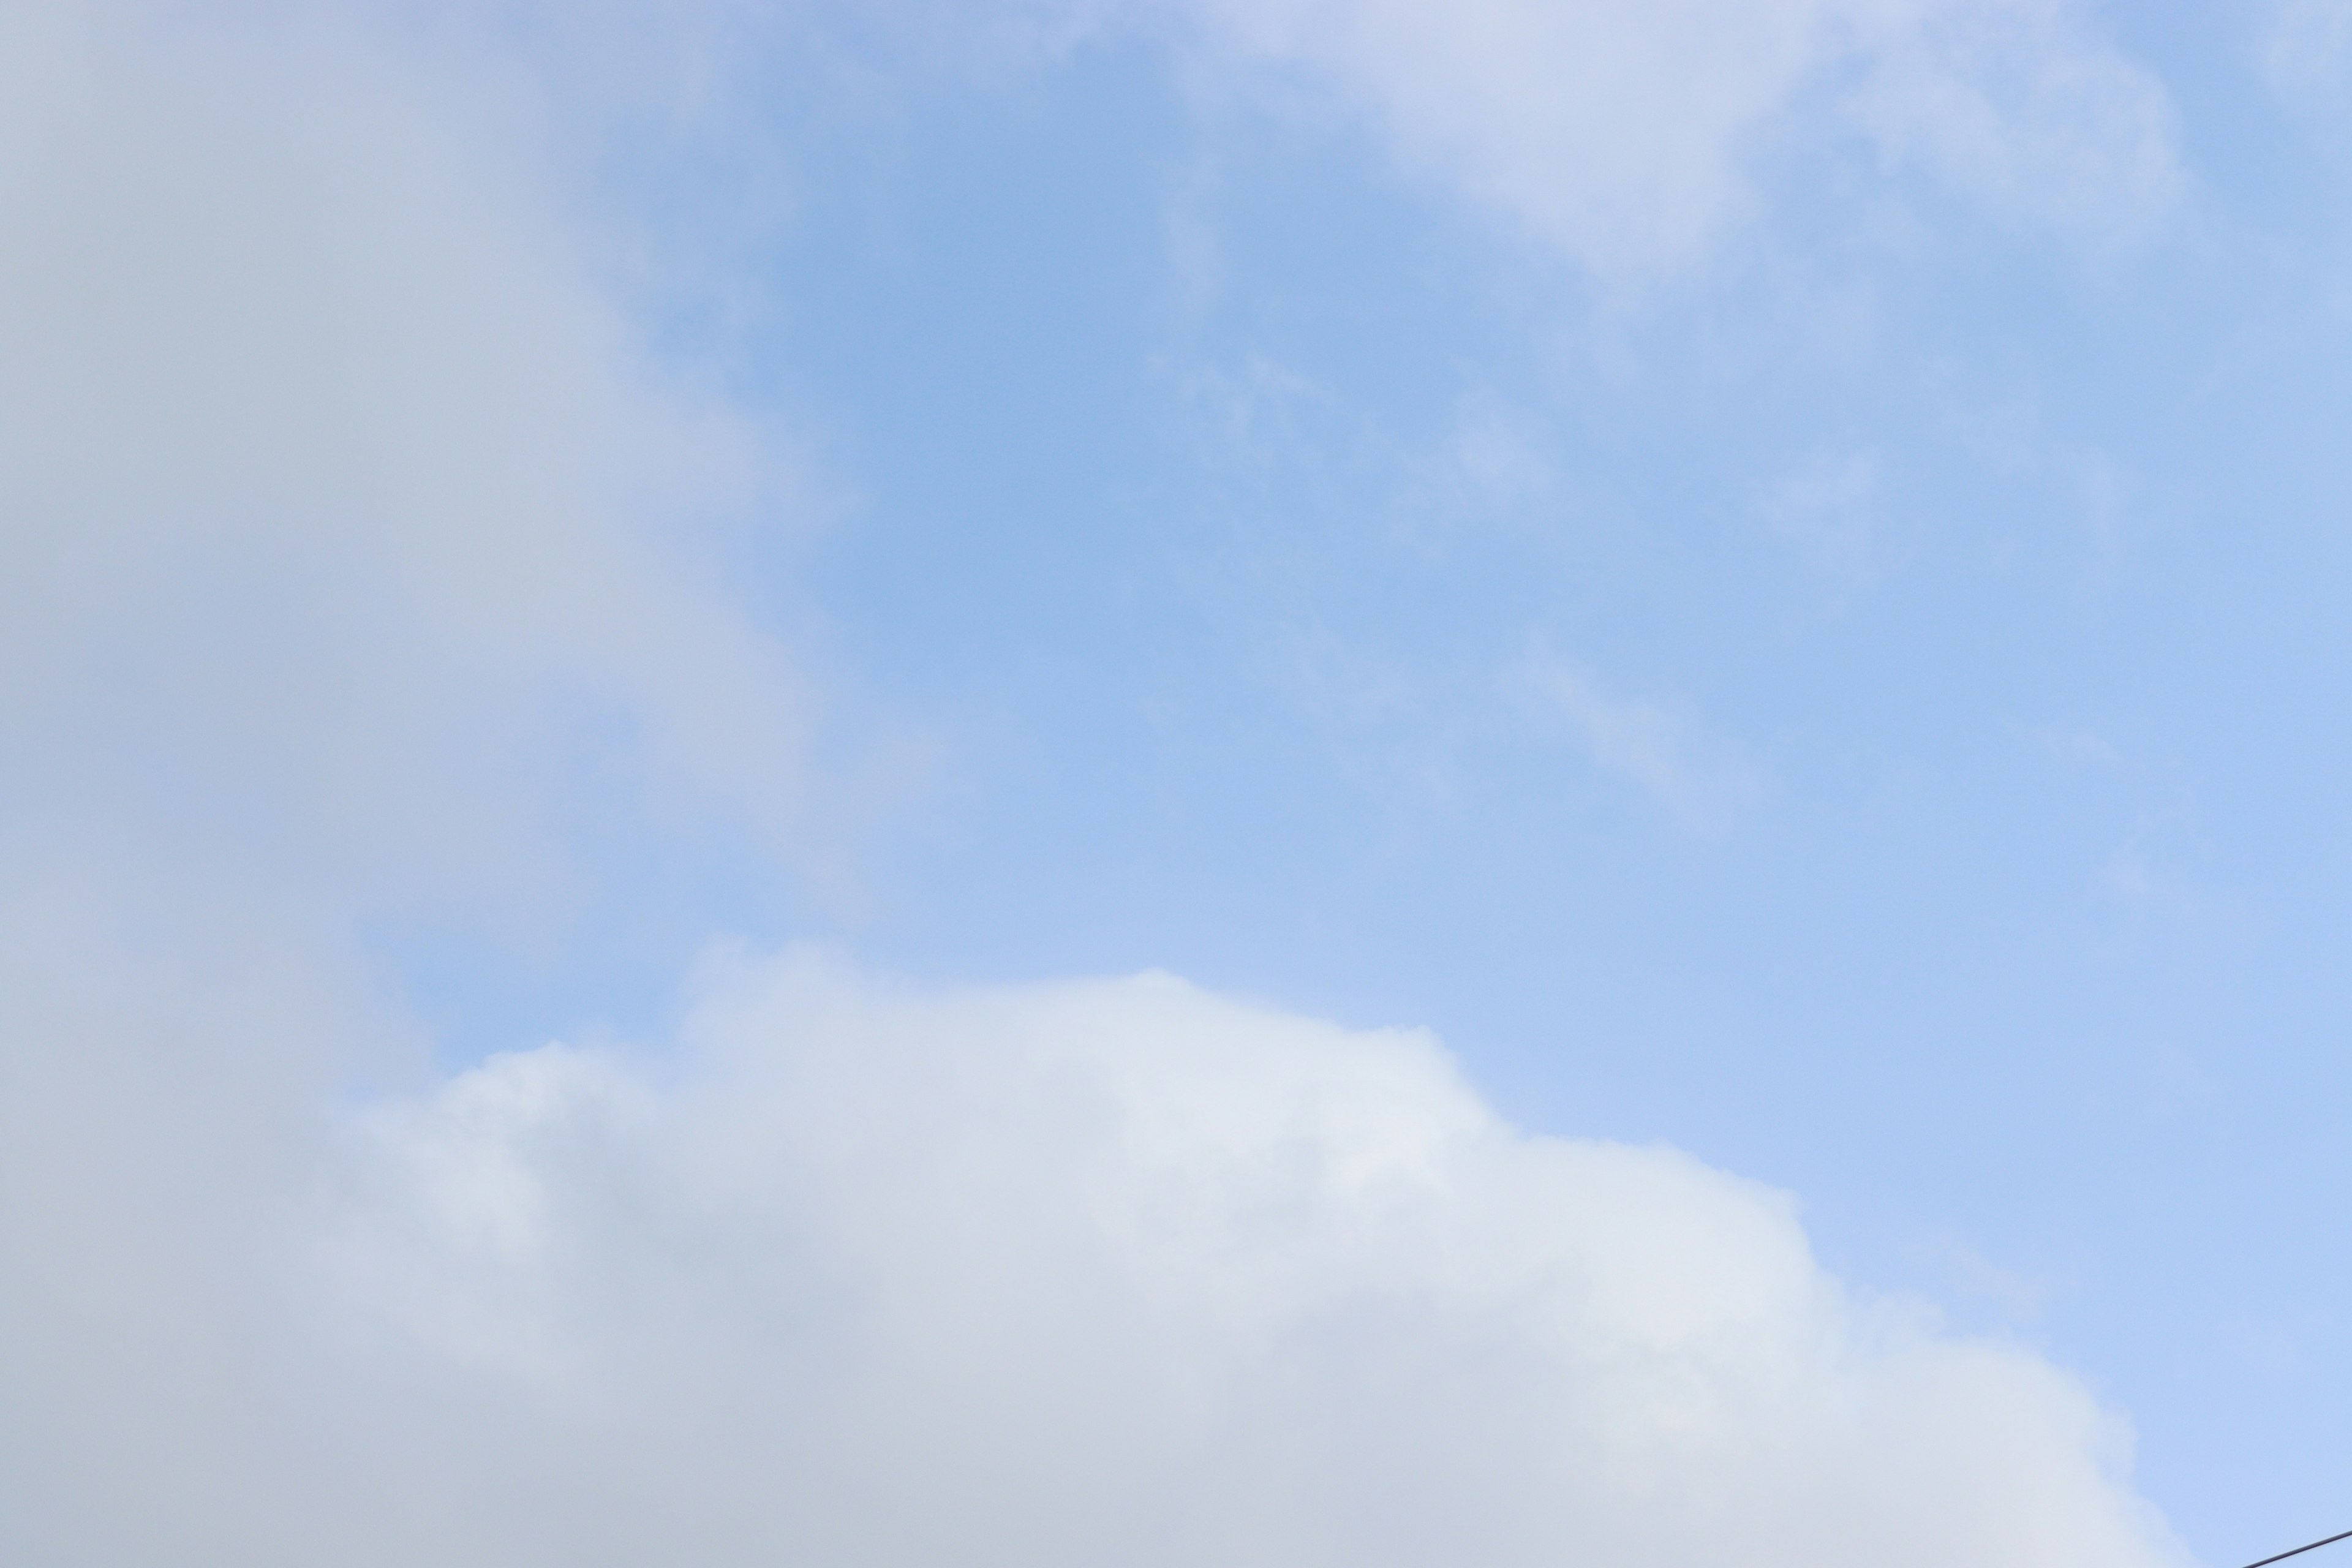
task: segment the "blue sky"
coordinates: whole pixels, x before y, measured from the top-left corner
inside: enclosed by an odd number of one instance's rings
[[[1195,1060],[1267,1062],[1347,1106],[1348,1052],[1311,1030],[1428,1029],[1508,1137],[1664,1147],[1790,1198],[1824,1279],[1905,1321],[1934,1356],[1999,1353],[2076,1388],[2137,1434],[2133,1466],[2055,1502],[1961,1460],[1919,1516],[2000,1517],[2057,1553],[2134,1493],[2165,1520],[2098,1539],[2095,1561],[2231,1564],[2347,1526],[2342,1169],[2347,916],[2345,349],[2352,341],[2352,7],[1805,0],[1733,5],[1192,4],[373,10],[86,5],[5,23],[29,89],[8,114],[7,482],[10,923],[21,968],[10,1095],[121,1140],[20,1135],[1,1236],[34,1288],[10,1374],[27,1409],[73,1394],[35,1364],[207,1356],[226,1388],[296,1376],[133,1320],[91,1330],[68,1307],[106,1289],[35,1216],[47,1192],[227,1324],[286,1263],[152,1260],[186,1171],[243,1170],[209,1105],[267,1105],[271,1174],[204,1181],[200,1232],[373,1260],[293,1318],[373,1324],[529,1432],[530,1381],[656,1365],[696,1334],[567,1273],[487,1286],[470,1269],[513,1191],[568,1193],[613,1279],[671,1247],[652,1220],[698,1137],[797,1149],[847,1196],[773,1225],[993,1300],[935,1237],[928,1149],[1001,1149],[1019,1117],[922,1051],[1004,1030],[1008,1061],[1129,1081],[1054,1032],[1097,1006],[1188,1095]],[[1504,1212],[1579,1237],[1586,1184],[1463,1177],[1465,1235]],[[1019,1382],[1023,1342],[916,1319],[899,1363]],[[501,1472],[403,1405],[411,1446],[325,1459],[337,1477]],[[1645,1534],[1600,1504],[1496,1530],[1495,1562]],[[821,1038],[761,1124],[696,1121],[772,1053]],[[485,1562],[541,1560],[546,1514],[435,1521]],[[799,1538],[729,1493],[701,1507],[714,1557]],[[542,1118],[610,1092],[616,1110],[593,1155],[543,1155]],[[2072,1428],[2024,1394],[1984,1419],[1988,1452]],[[270,1204],[290,1187],[359,1194],[299,1246]],[[964,1471],[926,1447],[856,1472],[843,1496]],[[742,1240],[717,1243],[678,1297],[781,1263]],[[827,1165],[825,1094],[896,1163]],[[193,1431],[131,1394],[89,1433]],[[1432,1503],[1425,1551],[1485,1561],[1449,1521],[1487,1503]],[[1722,1459],[1682,1454],[1659,1496],[1713,1497]],[[1005,1297],[1051,1318],[1066,1281],[1042,1262]],[[986,1222],[1020,1234],[1051,1202],[1013,1183]],[[55,1550],[74,1527],[26,1508],[0,1534]],[[779,1376],[774,1327],[712,1341]],[[1717,1247],[1658,1195],[1657,1247]],[[227,1492],[267,1500],[280,1475],[265,1443]],[[186,1525],[264,1561],[235,1510]],[[1339,1454],[1323,1485],[1344,1499],[1387,1472]],[[1349,1536],[1242,1537],[1310,1563]],[[1811,1562],[1885,1545],[1764,1536]],[[1865,1487],[1832,1443],[1804,1485]],[[1276,1093],[1239,1065],[1201,1103]],[[1037,1191],[1126,1190],[1070,1164]],[[1922,1394],[1920,1431],[1979,1430]],[[864,1452],[815,1417],[792,1442]]]
[[[977,978],[1154,966],[1357,1022],[1431,1023],[1528,1125],[1676,1144],[1800,1194],[1818,1244],[1843,1268],[2048,1346],[2137,1417],[2147,1486],[2216,1555],[2323,1530],[2344,1436],[2325,1396],[2341,1332],[2330,1122],[2341,1100],[2341,743],[2327,718],[2342,658],[2340,504],[2340,153],[2326,121],[2264,90],[2253,18],[2173,12],[2092,21],[2166,88],[2184,188],[2146,238],[2074,242],[1831,147],[1775,169],[1764,213],[1683,274],[1637,281],[1621,301],[1447,192],[1414,188],[1359,127],[1296,126],[1255,107],[1199,111],[1149,45],[1089,45],[1045,75],[922,102],[835,166],[803,165],[803,216],[784,243],[775,358],[838,443],[861,500],[813,568],[851,665],[888,697],[961,730],[980,773],[896,860],[856,945],[914,972]],[[1517,677],[1563,660],[1609,702],[1659,703],[1699,805],[1608,765]]]

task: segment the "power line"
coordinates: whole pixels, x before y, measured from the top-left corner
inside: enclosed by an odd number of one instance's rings
[[[2352,1530],[2261,1560],[2244,1568],[2263,1568],[2322,1546],[2352,1537]]]

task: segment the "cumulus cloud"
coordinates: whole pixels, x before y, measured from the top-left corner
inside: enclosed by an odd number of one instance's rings
[[[51,1422],[0,1518],[16,1552],[37,1561],[624,1563],[660,1554],[706,1562],[1318,1564],[1751,1562],[2154,1568],[2179,1558],[2123,1479],[2125,1436],[2075,1384],[2022,1350],[1943,1335],[1920,1312],[1852,1300],[1813,1261],[1788,1200],[1672,1152],[1528,1136],[1496,1118],[1426,1034],[1356,1031],[1212,995],[1164,976],[931,994],[883,985],[818,954],[714,963],[674,1047],[651,1055],[554,1047],[492,1059],[419,1095],[279,1129],[168,1203],[198,1240],[140,1257],[136,1298],[58,1236],[42,1277],[105,1310],[41,1320],[11,1293],[11,1426]],[[66,1352],[104,1346],[111,1376]],[[200,1121],[178,1138],[227,1142]]]
[[[2065,0],[1776,0],[1731,5],[1706,0],[1484,0],[1436,7],[1406,0],[1189,0],[1173,10],[1199,24],[1223,57],[1317,84],[1376,128],[1406,168],[1501,213],[1565,255],[1605,275],[1622,278],[1689,262],[1756,210],[1765,144],[1800,112],[1855,137],[1890,166],[1916,170],[2009,216],[2103,247],[2137,236],[2169,204],[2179,182],[2167,97],[2158,81],[2100,38]]]

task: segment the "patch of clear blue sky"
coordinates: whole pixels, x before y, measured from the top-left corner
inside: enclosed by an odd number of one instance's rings
[[[1052,69],[909,89],[886,113],[835,117],[779,94],[795,204],[762,268],[776,307],[742,363],[753,393],[806,424],[857,500],[774,602],[820,607],[831,656],[868,700],[931,725],[950,744],[940,785],[872,847],[871,900],[853,919],[746,870],[723,844],[617,848],[571,946],[516,982],[462,942],[409,944],[417,987],[460,1039],[647,1021],[688,952],[712,931],[844,941],[867,961],[931,979],[996,980],[1154,966],[1346,1021],[1435,1026],[1507,1113],[1534,1130],[1673,1143],[1799,1194],[1827,1261],[1865,1289],[1920,1288],[1965,1322],[2045,1345],[2138,1424],[2142,1483],[2209,1560],[2240,1559],[2342,1526],[2352,1371],[2343,1227],[2352,886],[2347,290],[2341,151],[2273,104],[2220,8],[2158,7],[2112,18],[2173,91],[2195,189],[2166,235],[2123,256],[2093,259],[1823,144],[1778,149],[1769,214],[1696,273],[1617,306],[1493,220],[1400,178],[1368,139],[1232,108],[1200,113],[1154,47],[1093,47]],[[1664,704],[1758,789],[1696,825],[1605,768],[1513,683],[1535,649],[1580,668],[1608,697]],[[1507,478],[1484,490],[1447,456],[1465,429]]]

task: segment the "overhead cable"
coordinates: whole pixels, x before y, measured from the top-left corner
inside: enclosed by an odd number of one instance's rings
[[[2352,1537],[2352,1531],[2347,1531],[2245,1565],[2245,1568],[2263,1568],[2322,1546]]]

